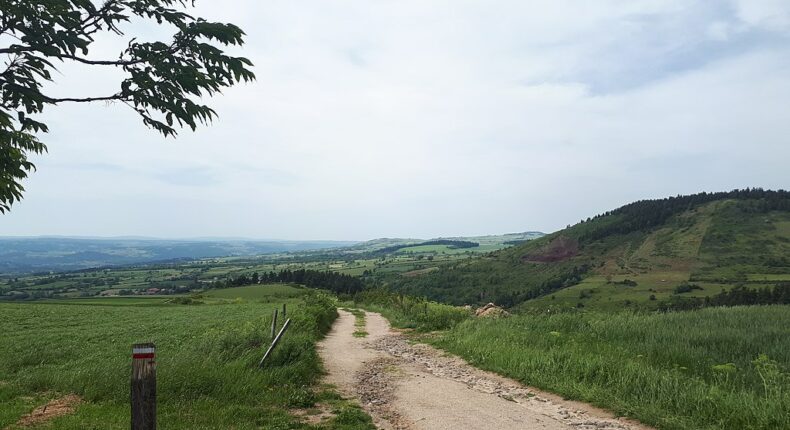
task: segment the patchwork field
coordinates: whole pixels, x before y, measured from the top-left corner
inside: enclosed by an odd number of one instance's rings
[[[304,269],[335,272],[355,276],[388,277],[470,258],[469,254],[456,252],[461,250],[450,250],[444,253],[426,249],[402,253],[398,252],[381,257],[357,259],[330,259],[323,255],[301,258],[295,262],[292,258],[274,257],[263,257],[256,259],[226,258],[167,264],[157,264],[141,267],[126,267],[90,270],[52,274],[36,274],[17,277],[0,275],[0,300],[17,301],[21,300],[61,298],[92,298],[100,295],[117,296],[140,295],[152,288],[166,290],[168,295],[180,295],[207,290],[216,282],[224,282],[231,278],[289,270]],[[207,294],[215,298],[235,299],[229,291]],[[274,286],[272,291],[279,291],[287,297],[289,293]],[[443,245],[426,245],[425,248],[447,247]],[[484,246],[497,248],[497,244]],[[238,297],[246,298],[242,291]]]

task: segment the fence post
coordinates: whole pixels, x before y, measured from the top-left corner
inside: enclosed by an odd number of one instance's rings
[[[133,344],[132,349],[131,404],[131,430],[156,430],[156,381],[155,346],[152,342],[142,344]]]
[[[284,320],[287,316],[287,312],[286,303],[283,303],[282,312],[282,318],[284,318]]]
[[[279,311],[275,308],[273,312],[273,317],[271,329],[271,338],[274,339],[276,331],[278,312]]]
[[[272,343],[262,358],[259,363],[259,367],[263,366],[264,362],[271,353],[278,343],[286,331],[290,323],[290,319],[287,319],[284,324],[280,331],[274,339]]]

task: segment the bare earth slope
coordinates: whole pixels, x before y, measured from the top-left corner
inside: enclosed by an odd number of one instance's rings
[[[410,345],[400,333],[391,330],[387,321],[377,313],[366,313],[366,331],[370,334],[365,338],[354,337],[354,315],[340,310],[340,317],[329,334],[318,346],[328,373],[326,382],[334,385],[347,396],[356,398],[373,417],[377,427],[385,429],[619,429],[648,429],[643,425],[615,417],[609,413],[586,404],[564,400],[491,373],[474,368],[459,358],[446,356],[442,352],[423,344]]]

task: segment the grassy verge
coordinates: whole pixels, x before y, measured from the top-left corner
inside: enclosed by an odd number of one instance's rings
[[[380,313],[384,316],[396,327],[414,329],[418,331],[425,331],[446,330],[467,319],[471,316],[471,311],[459,307],[436,303],[413,297],[395,294],[382,290],[370,290],[357,294],[354,298],[354,305],[363,307],[368,310]]]
[[[764,307],[709,308],[700,311],[662,314],[605,313],[569,313],[550,316],[524,315],[501,319],[472,319],[462,322],[443,335],[431,341],[439,347],[463,357],[474,365],[574,399],[584,400],[664,429],[695,429],[720,428],[767,429],[790,428],[790,306],[771,306]]]
[[[126,429],[129,424],[129,404],[130,347],[133,342],[152,341],[157,344],[158,400],[159,427],[171,429],[301,429],[319,428],[364,429],[373,428],[370,420],[360,409],[345,402],[332,392],[317,387],[322,370],[314,343],[327,332],[337,314],[331,298],[318,294],[311,294],[288,300],[291,328],[262,370],[256,365],[269,341],[272,308],[280,305],[239,301],[224,304],[139,306],[66,305],[53,303],[0,304],[0,327],[4,328],[0,346],[0,428],[11,426],[22,416],[51,399],[74,393],[84,400],[73,414],[58,418],[39,427],[55,429]],[[319,427],[306,424],[292,414],[294,410],[314,408],[320,402],[337,415]]]

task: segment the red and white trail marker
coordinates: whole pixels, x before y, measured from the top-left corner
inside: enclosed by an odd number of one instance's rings
[[[144,344],[142,345],[137,345],[133,346],[133,353],[132,358],[136,360],[141,359],[155,359],[155,347],[151,344]]]

